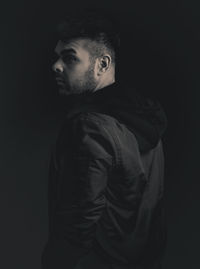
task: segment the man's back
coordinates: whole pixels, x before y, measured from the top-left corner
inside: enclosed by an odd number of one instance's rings
[[[102,92],[93,94],[85,98],[76,106],[75,110],[69,113],[58,138],[50,169],[49,200],[50,234],[54,239],[69,243],[65,253],[66,264],[74,254],[76,262],[71,263],[75,265],[79,261],[91,250],[111,264],[118,266],[134,266],[138,268],[152,268],[159,261],[165,245],[165,225],[163,207],[163,175],[164,163],[161,139],[154,135],[154,128],[159,133],[161,115],[158,125],[155,116],[159,109],[150,110],[144,113],[130,112],[127,104],[120,110],[118,102],[117,109],[113,109],[114,103],[109,107],[102,106],[101,100],[107,101],[104,94],[113,90],[113,86],[105,88]],[[150,120],[146,117],[153,113],[154,123],[149,125]],[[126,116],[123,111],[127,112]]]
[[[164,159],[161,139],[158,143],[156,147],[145,153],[140,153],[137,141],[133,133],[128,130],[125,125],[121,124],[116,120],[105,115],[94,115],[99,118],[104,118],[104,121],[99,121],[107,131],[114,145],[115,155],[112,167],[109,172],[105,194],[106,200],[106,206],[97,225],[96,236],[96,243],[97,251],[99,250],[113,262],[118,262],[122,264],[146,265],[148,269],[150,265],[159,260],[162,253],[165,242],[165,222],[163,202],[164,188]]]

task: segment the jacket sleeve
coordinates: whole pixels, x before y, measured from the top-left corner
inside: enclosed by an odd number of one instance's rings
[[[97,224],[105,207],[105,191],[107,183],[108,173],[112,166],[112,158],[110,140],[109,136],[104,127],[104,126],[92,120],[80,118],[73,126],[71,136],[68,136],[67,146],[60,161],[60,172],[63,176],[60,186],[58,203],[55,216],[53,237],[54,244],[53,249],[58,242],[62,251],[59,251],[59,264],[63,259],[63,264],[66,263],[68,269],[75,268],[77,263],[92,247],[94,237]],[[60,256],[64,248],[63,257]],[[46,268],[54,268],[52,267],[43,267]],[[54,256],[56,251],[54,250]]]

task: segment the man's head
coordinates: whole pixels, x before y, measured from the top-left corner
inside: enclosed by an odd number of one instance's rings
[[[96,13],[91,12],[89,13],[84,13],[72,16],[59,26],[59,31],[60,37],[55,49],[58,59],[53,66],[53,70],[55,71],[60,93],[68,95],[97,90],[115,82],[115,75],[116,55],[119,45],[119,36],[112,22]]]

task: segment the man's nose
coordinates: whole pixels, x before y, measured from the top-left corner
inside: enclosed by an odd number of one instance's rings
[[[60,59],[56,61],[52,66],[53,71],[57,73],[62,73],[63,71],[63,67],[62,62]]]

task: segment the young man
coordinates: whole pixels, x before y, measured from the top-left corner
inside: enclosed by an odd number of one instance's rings
[[[165,115],[158,103],[142,98],[134,89],[128,94],[115,78],[116,65],[119,48],[119,35],[110,19],[93,13],[87,13],[69,18],[60,28],[60,38],[55,49],[58,58],[53,67],[60,94],[66,99],[67,113],[58,136],[55,149],[52,154],[49,176],[49,238],[42,256],[42,268],[47,269],[92,269],[159,268],[165,244],[165,225],[163,203],[163,174],[164,164],[161,137],[165,129],[166,123]]]

